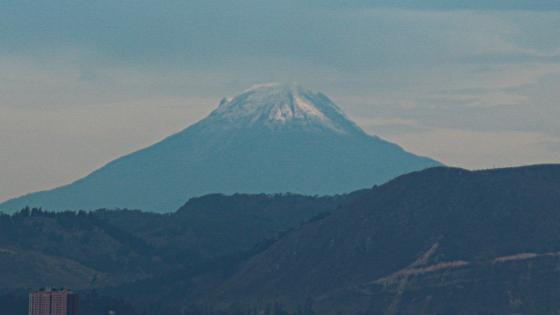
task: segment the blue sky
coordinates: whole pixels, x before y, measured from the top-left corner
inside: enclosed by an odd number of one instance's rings
[[[0,199],[62,184],[82,176],[118,156],[150,144],[201,118],[214,108],[221,97],[233,95],[258,82],[295,82],[326,93],[367,131],[399,143],[411,151],[430,156],[449,164],[470,168],[482,168],[559,161],[560,153],[560,51],[560,1],[372,1],[360,0],[214,1],[210,0],[172,1],[48,1],[4,0],[0,5]]]

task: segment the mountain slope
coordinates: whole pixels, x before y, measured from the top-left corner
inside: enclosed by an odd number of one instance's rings
[[[265,306],[278,303],[292,309],[311,304],[318,314],[438,314],[513,314],[556,314],[560,309],[560,301],[548,292],[560,291],[560,164],[473,172],[459,169],[435,168],[403,176],[364,194],[350,205],[340,209],[324,219],[307,225],[283,238],[266,251],[252,259],[206,302],[227,308],[242,305],[248,308]]]
[[[155,211],[172,211],[190,197],[213,193],[269,193],[292,192],[308,194],[330,194],[346,192],[384,182],[404,173],[436,165],[435,161],[410,154],[396,145],[368,135],[346,117],[336,105],[324,95],[291,85],[260,85],[252,88],[232,99],[224,99],[216,110],[203,120],[155,145],[116,160],[86,177],[67,186],[49,191],[31,194],[2,203],[0,209],[13,212],[24,206],[40,206],[51,210],[111,208],[117,207]]]
[[[560,309],[560,207],[560,164],[472,172],[460,169],[434,168],[400,177],[382,186],[337,197],[309,197],[294,195],[213,195],[192,199],[174,214],[158,214],[135,211],[103,211],[68,213],[21,212],[12,216],[0,215],[0,269],[10,272],[0,284],[0,304],[10,307],[16,300],[2,296],[3,290],[48,284],[70,285],[76,288],[94,288],[105,297],[134,306],[137,310],[126,314],[182,315],[193,314],[349,314],[456,314],[557,314]],[[254,247],[268,239],[278,240]],[[315,217],[325,211],[332,214]],[[86,303],[98,304],[95,298]]]
[[[0,214],[0,270],[6,271],[0,281],[0,290],[28,287],[65,286],[77,289],[102,287],[160,275],[177,269],[190,271],[221,257],[249,252],[255,248],[271,242],[287,231],[295,228],[315,217],[331,211],[357,197],[361,192],[332,197],[314,197],[298,195],[210,195],[192,199],[177,211],[168,215],[127,210],[100,210],[89,212],[47,212],[36,209],[25,209],[13,215]]]

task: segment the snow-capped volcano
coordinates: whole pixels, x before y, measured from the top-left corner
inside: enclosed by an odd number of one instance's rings
[[[269,83],[254,86],[233,98],[223,99],[219,106],[212,114],[210,118],[223,120],[233,124],[245,127],[257,124],[261,124],[272,128],[277,128],[290,124],[313,128],[324,128],[343,133],[351,133],[359,130],[330,99],[321,93],[317,93],[294,84],[285,84]]]
[[[327,194],[342,193],[384,182],[398,175],[440,164],[435,161],[408,153],[398,146],[366,133],[354,123],[326,95],[292,84],[265,84],[254,86],[235,97],[222,100],[217,108],[207,117],[192,126],[149,147],[115,160],[74,183],[53,190],[30,194],[0,204],[0,210],[15,211],[25,206],[39,206],[52,210],[112,208],[133,208],[154,211],[173,211],[192,197],[210,193],[274,193],[289,192],[309,194]]]

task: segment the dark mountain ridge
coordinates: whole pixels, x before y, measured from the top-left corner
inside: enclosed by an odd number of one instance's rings
[[[329,212],[354,195],[344,195],[329,197],[310,197],[291,194],[261,195],[247,195],[239,194],[228,196],[215,194],[192,199],[177,211],[169,214],[148,213],[135,210],[99,210],[91,212],[52,212],[27,208],[12,215],[0,214],[0,270],[6,271],[0,279],[0,289],[35,288],[46,286],[68,286],[76,289],[99,288],[148,278],[178,269],[189,269],[221,257],[249,251],[259,244],[275,239],[281,234],[321,214]]]
[[[374,188],[324,219],[307,225],[283,238],[266,251],[254,257],[209,300],[226,306],[245,305],[254,307],[279,303],[293,309],[309,304],[320,314],[371,314],[396,314],[403,311],[418,314],[433,314],[458,306],[457,314],[475,314],[486,310],[499,314],[514,313],[530,314],[531,306],[537,301],[547,301],[539,309],[542,314],[552,314],[560,309],[560,303],[551,301],[548,294],[534,289],[543,284],[548,290],[560,290],[560,165],[541,165],[528,167],[481,171],[470,171],[448,168],[435,168],[402,176],[384,185]],[[477,307],[485,295],[496,297],[495,302]],[[520,302],[513,306],[507,298],[508,291]],[[513,284],[520,284],[529,289],[522,293]],[[477,290],[481,293],[464,295],[466,290]]]
[[[0,217],[0,267],[11,272],[3,281],[31,286],[63,278],[73,285],[82,283],[89,315],[100,311],[95,305],[112,307],[133,315],[145,313],[156,315],[328,314],[466,314],[557,314],[560,310],[560,209],[560,165],[538,165],[517,168],[477,171],[449,168],[434,168],[401,176],[383,185],[345,195],[330,197],[308,197],[297,195],[211,195],[191,200],[176,213],[163,215],[136,211],[98,211],[90,213],[27,213]],[[97,261],[95,254],[84,254],[76,250],[83,234],[90,234],[93,239],[107,239],[111,245],[101,251],[105,260]],[[42,240],[53,233],[61,235],[70,255],[57,251],[55,242]],[[0,289],[0,301],[24,301],[18,296],[3,295]],[[34,254],[11,262],[9,256],[20,252]],[[21,274],[17,263],[37,272]],[[91,251],[98,250],[92,242],[83,245]],[[38,277],[45,271],[53,272],[48,279]],[[4,289],[14,290],[19,286],[7,285]],[[40,270],[34,262],[49,267]],[[120,274],[133,276],[117,278]]]

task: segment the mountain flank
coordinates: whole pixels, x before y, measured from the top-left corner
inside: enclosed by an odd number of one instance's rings
[[[208,117],[152,146],[115,160],[74,183],[52,190],[29,194],[0,204],[0,211],[13,212],[27,206],[54,210],[84,210],[124,208],[158,212],[174,211],[190,198],[213,193],[281,193],[290,192],[311,195],[321,195],[345,193],[385,182],[399,175],[437,165],[436,161],[409,153],[398,146],[366,133],[354,123],[326,95],[294,85],[267,84],[255,86],[233,98],[225,99]]]
[[[402,176],[386,184],[372,189],[326,218],[306,225],[283,238],[264,252],[255,256],[208,300],[213,304],[221,303],[226,309],[240,305],[258,309],[278,303],[294,311],[308,306],[319,314],[551,314],[560,311],[560,301],[549,292],[560,292],[560,165],[542,165],[528,167],[481,171],[471,171],[449,168],[434,168]]]
[[[0,281],[0,307],[23,315],[26,289],[51,283],[78,288],[84,298],[84,315],[98,314],[101,306],[131,315],[228,315],[395,314],[446,315],[558,314],[560,306],[560,165],[538,165],[516,168],[477,171],[440,167],[404,175],[380,186],[332,197],[309,197],[298,195],[211,195],[191,200],[173,214],[159,214],[128,210],[54,213],[27,209],[10,216],[0,216],[0,269],[9,271]]]
[[[192,199],[174,213],[160,214],[128,210],[98,210],[91,212],[47,212],[40,209],[24,209],[13,215],[0,215],[0,268],[3,272],[0,278],[0,290],[54,286],[64,286],[76,289],[92,289],[121,284],[160,275],[177,269],[188,270],[222,257],[248,252],[259,246],[269,243],[288,231],[318,216],[325,215],[359,193],[328,197],[311,197],[290,194],[276,195],[248,195],[238,194],[230,196],[215,194]]]

